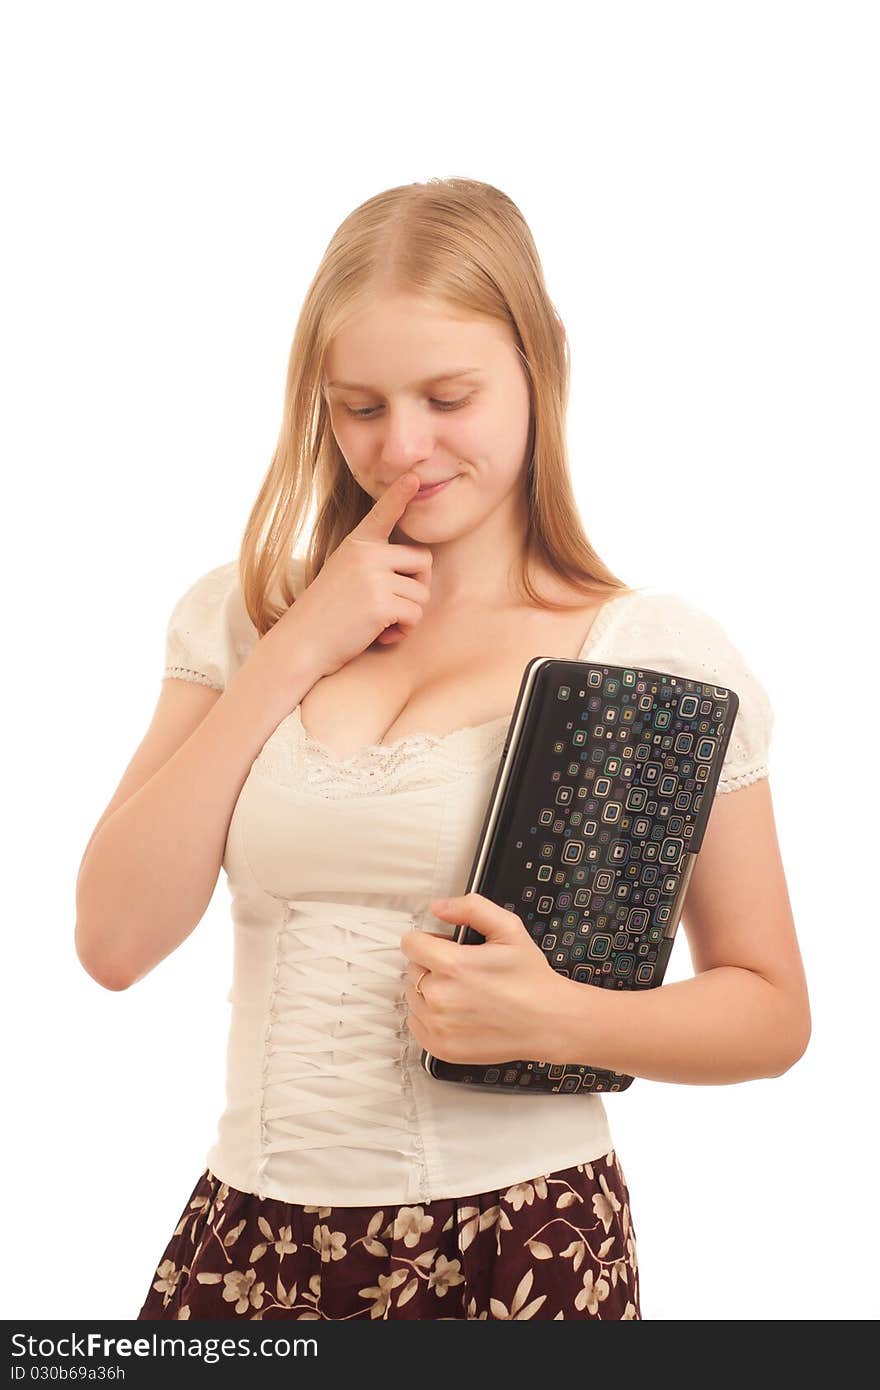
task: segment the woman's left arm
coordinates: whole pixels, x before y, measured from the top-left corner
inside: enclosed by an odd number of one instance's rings
[[[686,895],[682,917],[696,974],[693,978],[642,990],[615,990],[585,985],[556,974],[546,982],[548,1020],[553,1020],[549,1051],[543,1052],[543,1060],[571,1063],[581,1059],[590,1065],[656,1081],[692,1084],[722,1084],[781,1075],[804,1055],[812,1030],[807,985],[779,848],[769,783],[766,777],[736,791],[716,795]]]

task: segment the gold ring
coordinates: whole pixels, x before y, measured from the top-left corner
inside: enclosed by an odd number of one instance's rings
[[[430,973],[428,969],[423,969],[422,973],[419,978],[416,984],[416,992],[423,998],[425,998],[421,986],[422,981],[426,974]]]

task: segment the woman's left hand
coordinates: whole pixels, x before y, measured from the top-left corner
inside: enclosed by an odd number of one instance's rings
[[[409,983],[403,995],[409,1005],[408,1024],[413,1035],[431,1055],[453,1063],[496,1064],[517,1060],[553,1060],[548,1057],[561,980],[518,916],[476,892],[449,899],[442,909],[437,899],[429,905],[438,919],[471,926],[487,939],[480,943],[464,944],[425,930],[411,929],[400,938],[401,949],[409,960]],[[422,994],[416,993],[416,983],[426,969],[421,986]]]

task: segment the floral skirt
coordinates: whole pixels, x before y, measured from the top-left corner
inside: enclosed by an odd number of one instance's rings
[[[138,1319],[523,1319],[640,1319],[637,1255],[626,1182],[614,1149],[597,1159],[477,1195],[378,1208],[295,1204],[238,1191],[205,1170],[199,1179],[157,1267]]]

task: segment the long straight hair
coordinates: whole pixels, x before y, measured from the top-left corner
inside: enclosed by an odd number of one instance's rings
[[[279,440],[244,530],[238,562],[245,607],[261,637],[294,601],[291,560],[312,507],[316,517],[305,556],[304,583],[310,584],[334,550],[375,504],[353,477],[332,431],[323,385],[324,359],[335,334],[382,291],[415,295],[454,312],[508,324],[528,375],[531,406],[525,482],[528,520],[517,579],[525,603],[554,611],[571,606],[546,600],[534,589],[529,568],[535,558],[586,597],[608,598],[631,590],[600,559],[585,533],[573,493],[566,439],[570,362],[565,329],[550,299],[533,237],[518,207],[500,189],[472,179],[450,178],[404,185],[379,193],[353,210],[335,231],[305,296],[290,351]]]

